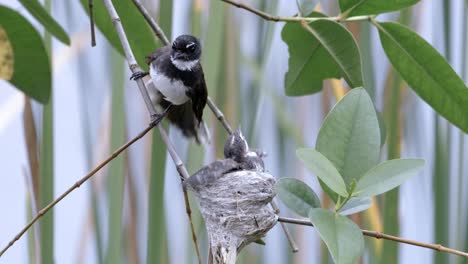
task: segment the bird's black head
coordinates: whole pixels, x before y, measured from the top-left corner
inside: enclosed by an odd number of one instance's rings
[[[241,130],[239,129],[238,129],[230,135],[226,142],[224,146],[224,154],[225,158],[230,158],[236,161],[240,162],[244,157],[247,153],[249,148],[247,142],[242,134]]]
[[[196,37],[189,35],[181,35],[174,40],[172,44],[171,60],[174,61],[186,62],[193,61],[199,61],[201,54],[201,46],[199,41]]]

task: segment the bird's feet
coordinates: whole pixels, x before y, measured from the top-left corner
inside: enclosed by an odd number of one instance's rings
[[[167,114],[170,109],[172,105],[172,104],[168,106],[163,112],[159,114],[155,114],[151,115],[151,120],[150,124],[153,126],[157,126]]]
[[[151,119],[150,124],[152,126],[156,126],[161,122],[164,117],[164,115],[162,114],[153,114],[155,115],[151,115]]]
[[[149,74],[148,72],[139,71],[134,73],[133,73],[130,78],[130,80],[136,80],[141,78]]]

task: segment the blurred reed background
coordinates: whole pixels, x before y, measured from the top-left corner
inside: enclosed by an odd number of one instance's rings
[[[130,73],[124,60],[97,30],[97,47],[91,48],[88,16],[79,1],[46,1],[53,15],[71,36],[70,48],[44,35],[49,47],[53,69],[53,103],[43,107],[23,95],[6,82],[0,80],[0,159],[2,167],[0,182],[0,246],[4,246],[38,210],[59,195],[114,150],[145,128],[149,118],[135,83],[128,80]],[[282,23],[268,22],[252,14],[216,0],[142,0],[169,37],[189,32],[201,38],[203,45],[203,64],[210,95],[234,127],[241,127],[251,145],[267,152],[266,167],[276,177],[297,177],[309,183],[317,193],[321,190],[315,177],[304,170],[294,154],[298,147],[313,147],[321,122],[332,106],[348,90],[338,81],[325,81],[323,92],[303,97],[286,97],[284,91],[284,76],[288,66],[288,50],[281,38]],[[39,230],[30,231],[0,259],[0,263],[135,263],[197,263],[183,201],[179,178],[171,159],[167,159],[164,145],[156,131],[138,142],[88,182],[56,206],[52,213],[40,220],[41,240],[36,239]],[[468,252],[467,206],[468,180],[466,135],[439,116],[407,86],[390,66],[379,43],[376,30],[365,21],[346,24],[357,40],[362,54],[365,85],[384,121],[386,137],[382,159],[402,157],[421,157],[428,161],[424,171],[395,190],[375,200],[371,209],[352,218],[364,229],[381,231],[424,242],[438,243]],[[398,20],[416,30],[445,56],[460,76],[467,78],[467,33],[468,0],[424,0],[406,11],[378,16],[378,21]],[[293,254],[280,227],[276,227],[265,237],[266,246],[251,244],[243,251],[237,263],[332,263],[313,228],[289,226],[300,248],[299,253]],[[366,237],[366,251],[361,263],[468,263],[462,258],[421,248]],[[203,147],[184,139],[176,129],[170,128],[170,136],[190,173],[221,156],[226,133],[208,109],[204,112],[213,136],[211,145]],[[272,14],[290,16],[298,13],[294,0],[244,0],[243,2]],[[195,200],[191,200],[199,244],[205,260],[207,253],[207,237]],[[42,28],[15,0],[1,0],[7,5],[29,18],[37,28]],[[318,8],[330,15],[337,15],[338,9],[336,1],[323,1]],[[291,215],[281,204],[283,217]]]

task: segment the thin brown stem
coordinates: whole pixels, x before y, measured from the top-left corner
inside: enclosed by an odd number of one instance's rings
[[[229,0],[220,0],[226,3],[230,4],[238,8],[244,9],[259,16],[264,19],[269,21],[280,22],[280,21],[285,22],[299,22],[303,21],[312,22],[320,20],[327,20],[339,22],[349,22],[354,21],[365,20],[369,19],[369,16],[357,16],[346,18],[341,17],[343,16],[327,17],[312,17],[290,16],[280,16],[272,15],[244,4],[237,2]]]
[[[164,46],[168,45],[170,42],[169,40],[163,31],[160,27],[151,16],[144,6],[143,5],[139,0],[133,0],[133,2],[150,26],[156,35],[162,42]]]
[[[209,107],[215,116],[221,123],[225,129],[229,134],[232,134],[233,132],[232,128],[225,118],[223,113],[221,111],[212,100],[209,96],[207,102],[207,103]]]
[[[132,73],[141,72],[141,68],[137,63],[124,30],[120,19],[111,0],[104,0],[104,3],[111,19],[118,34],[121,43],[130,69]],[[163,141],[178,171],[182,182],[184,178],[190,177],[185,167],[176,151],[174,146],[170,140],[162,126],[158,122],[157,126]],[[152,118],[157,115],[155,107],[151,101],[146,87],[142,78],[138,78],[136,81],[147,108]],[[185,203],[186,211],[191,226],[191,230],[195,249],[196,249],[198,260],[200,264],[202,263],[201,256],[196,237],[196,235],[191,215],[190,203],[188,199],[184,199]],[[185,196],[187,196],[187,192],[185,188],[183,190]],[[154,28],[159,30],[161,32],[163,31],[158,27]],[[140,4],[140,11],[143,6]]]
[[[420,247],[432,249],[437,251],[441,251],[449,253],[468,258],[468,253],[457,250],[443,246],[439,244],[432,244],[406,239],[399,237],[386,234],[379,232],[366,230],[362,230],[363,235],[370,237],[373,237],[377,239],[384,239],[393,241],[412,245]],[[297,219],[293,218],[279,217],[278,220],[280,222],[308,226],[314,226],[308,219]]]
[[[85,182],[94,175],[101,169],[125,150],[130,146],[141,138],[151,130],[155,126],[151,123],[146,129],[141,132],[134,138],[119,148],[115,151],[105,160],[101,163],[89,173],[82,178],[78,181],[61,195],[45,207],[39,211],[35,217],[9,242],[7,246],[0,251],[0,257],[18,240],[21,238],[28,229],[52,208],[63,199],[67,196],[74,190],[78,188]]]
[[[298,252],[299,250],[289,230],[283,222],[280,222],[280,224],[287,238],[291,248],[294,253]],[[272,207],[276,212],[276,214],[279,214],[279,208],[274,200],[273,199],[270,203]]]
[[[91,39],[91,45],[92,47],[96,46],[95,30],[94,15],[94,0],[88,0],[89,14],[90,21]]]

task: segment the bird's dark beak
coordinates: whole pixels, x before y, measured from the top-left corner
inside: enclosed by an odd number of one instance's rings
[[[173,55],[173,59],[176,60],[184,60],[184,54],[180,52],[175,52]]]

